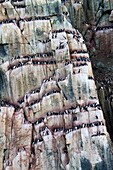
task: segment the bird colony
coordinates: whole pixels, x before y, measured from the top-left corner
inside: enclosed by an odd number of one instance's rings
[[[113,161],[110,146],[111,142],[107,132],[102,110],[98,98],[89,55],[84,41],[82,36],[77,29],[73,28],[68,17],[69,14],[66,7],[64,9],[65,3],[58,0],[8,0],[10,1],[0,0],[0,85],[0,142],[0,170],[79,170],[101,170],[112,170],[113,166]],[[82,4],[78,0],[78,5]]]

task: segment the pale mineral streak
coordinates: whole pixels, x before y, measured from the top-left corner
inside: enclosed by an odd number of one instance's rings
[[[1,62],[0,69],[0,81],[1,85],[0,90],[1,99],[0,116],[0,170],[57,170],[93,170],[113,170],[113,162],[112,153],[110,147],[111,142],[107,132],[105,122],[98,98],[90,60],[85,43],[79,31],[73,28],[68,18],[69,13],[67,8],[61,4],[60,0],[32,0],[34,1],[28,0],[10,0],[6,2],[3,0],[0,1],[0,58]],[[82,3],[74,4],[74,6],[78,11]]]

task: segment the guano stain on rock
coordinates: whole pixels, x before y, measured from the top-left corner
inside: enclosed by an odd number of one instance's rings
[[[0,160],[0,170],[47,170],[45,169],[52,170],[77,170],[81,169],[85,170],[89,170],[93,169],[98,170],[102,169],[111,170],[113,169],[113,159],[110,145],[111,143],[108,132],[107,132],[103,113],[98,98],[94,78],[93,79],[92,67],[88,52],[82,36],[77,29],[73,28],[69,18],[69,3],[76,10],[77,14],[81,14],[82,6],[84,3],[80,1],[75,2],[71,1],[71,3],[58,0],[51,1],[39,0],[30,1],[26,0],[16,1],[0,1],[0,6],[7,7],[4,14],[2,10],[0,23],[2,27],[0,35],[3,37],[0,40],[1,48],[0,58],[3,59],[0,65],[0,91],[1,95],[0,106]],[[91,13],[91,18],[93,18],[94,9],[91,5],[92,0],[89,4],[89,9],[88,17]],[[7,51],[4,43],[8,44],[8,51]],[[79,21],[77,23],[82,26]]]

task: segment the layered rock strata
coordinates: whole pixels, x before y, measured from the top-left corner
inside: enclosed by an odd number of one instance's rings
[[[106,58],[108,57],[112,57],[113,53],[113,48],[112,44],[113,36],[113,1],[111,0],[97,0],[99,1],[93,0],[80,0],[76,1],[70,0],[66,0],[64,4],[71,15],[69,15],[69,19],[70,18],[72,22],[74,27],[78,28],[82,33],[86,42],[88,49],[89,50],[91,55],[98,58],[96,58],[96,59],[100,61],[104,58],[107,60]],[[95,58],[93,59],[94,61],[95,59]],[[110,62],[112,61],[111,59]]]
[[[1,85],[0,90],[1,101],[0,114],[0,169],[9,170],[26,170],[30,169],[35,170],[59,170],[63,169],[70,170],[80,169],[87,170],[93,169],[97,170],[101,169],[112,170],[113,164],[112,154],[110,148],[110,140],[107,132],[103,115],[98,99],[91,64],[85,43],[79,31],[73,28],[68,18],[69,13],[64,8],[59,0],[50,1],[50,0],[45,1],[37,0],[32,1],[24,0],[17,1],[15,0],[6,2],[2,0],[0,3],[0,57],[1,61],[0,70]]]
[[[113,71],[113,58],[112,60],[113,52],[113,47],[112,43],[113,39],[113,1],[111,0],[84,0],[74,1],[66,0],[64,3],[68,10],[71,15],[69,15],[70,18],[74,26],[75,27],[79,29],[82,33],[84,37],[90,56],[93,66],[93,70],[97,87],[98,89],[98,93],[100,100],[100,102],[104,111],[104,115],[107,123],[107,127],[111,138],[113,142],[113,133],[112,135],[113,127],[112,123],[113,119],[112,113],[113,111],[112,104],[112,100],[113,78],[112,79]]]

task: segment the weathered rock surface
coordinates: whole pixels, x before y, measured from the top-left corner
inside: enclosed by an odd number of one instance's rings
[[[111,0],[97,0],[99,1],[93,0],[81,0],[79,1],[72,1],[71,5],[70,6],[70,1],[65,1],[65,4],[68,9],[70,14],[69,17],[74,27],[78,28],[83,35],[84,37],[85,43],[87,44],[88,50],[90,54],[90,58],[92,62],[93,66],[93,70],[95,78],[96,85],[97,87],[101,105],[104,112],[104,114],[106,121],[108,130],[110,134],[110,136],[113,142],[113,133],[112,135],[113,127],[112,122],[113,118],[112,114],[113,110],[112,105],[112,99],[113,79],[112,77],[113,73],[113,58],[112,60],[113,52],[113,48],[112,44],[113,38],[113,23],[112,19],[113,11],[113,1]],[[81,6],[81,8],[77,9],[78,8],[73,8],[76,6]],[[109,104],[105,104],[107,99],[108,103],[109,101]],[[103,97],[103,93],[105,94]],[[102,91],[102,96],[101,94]]]
[[[111,142],[107,132],[105,122],[98,98],[90,60],[84,40],[78,30],[73,28],[68,18],[69,14],[68,9],[64,3],[62,5],[62,9],[60,0],[48,1],[42,0],[27,1],[22,0],[18,1],[15,0],[11,1],[0,1],[0,58],[1,62],[0,69],[0,94],[1,98],[0,117],[0,170],[26,170],[30,169],[35,170],[64,170],[75,170],[79,169],[84,170],[91,169],[98,170],[102,169],[109,170],[113,170],[113,160],[111,148]],[[74,4],[74,7],[78,12],[81,8],[81,3]]]

